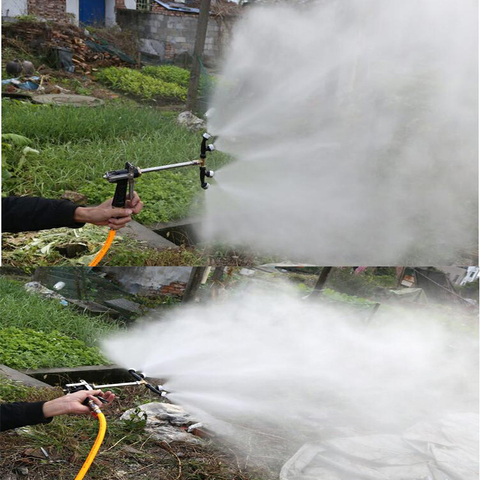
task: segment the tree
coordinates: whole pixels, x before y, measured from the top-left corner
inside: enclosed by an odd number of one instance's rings
[[[186,111],[193,111],[195,108],[197,98],[200,75],[200,62],[203,55],[210,11],[211,0],[201,0],[200,9],[198,20],[193,57],[193,61],[189,85],[187,95]]]

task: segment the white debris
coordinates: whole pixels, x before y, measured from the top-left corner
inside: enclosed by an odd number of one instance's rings
[[[129,420],[135,417],[142,419],[146,416],[146,423],[145,430],[155,438],[167,443],[174,442],[183,442],[197,444],[205,442],[201,438],[188,432],[190,426],[199,424],[193,419],[189,413],[181,407],[176,405],[156,402],[152,402],[129,410],[124,413],[121,418],[123,420]]]

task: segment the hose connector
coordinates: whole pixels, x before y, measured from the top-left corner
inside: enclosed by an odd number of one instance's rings
[[[93,413],[97,414],[101,413],[101,409],[99,407],[92,399],[88,400],[88,406],[92,411]]]

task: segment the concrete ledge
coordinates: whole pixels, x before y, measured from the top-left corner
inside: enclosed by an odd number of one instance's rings
[[[4,365],[0,364],[0,376],[6,377],[10,380],[17,382],[29,387],[37,387],[50,388],[52,386],[39,380],[31,377],[20,371],[11,368]]]
[[[31,369],[23,370],[20,372],[35,379],[40,379],[50,385],[63,385],[67,383],[73,383],[83,379],[88,382],[100,384],[107,383],[114,383],[128,381],[132,379],[127,370],[117,365],[101,365],[99,366],[86,366],[71,368],[57,368]]]
[[[176,244],[169,241],[161,236],[150,229],[142,225],[135,221],[132,221],[124,227],[120,232],[120,236],[125,236],[137,240],[145,242],[149,247],[155,248],[160,250],[171,249],[177,249],[179,248]]]

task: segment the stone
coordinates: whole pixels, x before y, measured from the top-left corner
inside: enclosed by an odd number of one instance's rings
[[[195,131],[204,130],[206,127],[204,121],[196,116],[190,111],[186,111],[179,114],[177,118],[177,123],[182,126],[190,130]]]

